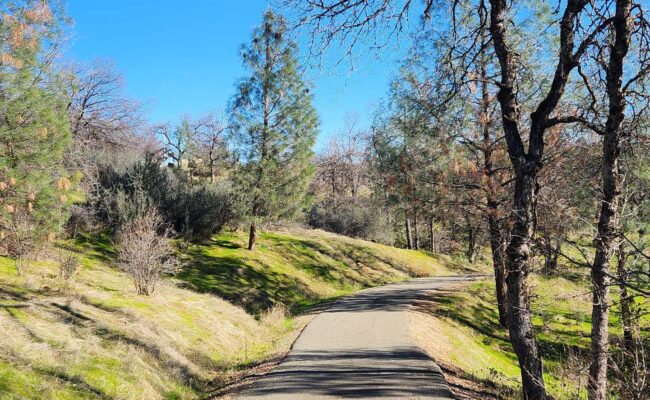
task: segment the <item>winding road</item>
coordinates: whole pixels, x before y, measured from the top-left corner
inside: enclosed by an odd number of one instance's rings
[[[417,279],[365,290],[337,301],[313,319],[297,339],[285,360],[275,369],[261,378],[241,393],[238,399],[279,400],[360,399],[454,399],[438,365],[408,336],[409,308],[430,291],[448,288],[452,285],[473,279],[468,277],[439,277]]]

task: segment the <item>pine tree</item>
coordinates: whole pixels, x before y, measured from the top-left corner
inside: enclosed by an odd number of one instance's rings
[[[40,241],[54,238],[63,223],[68,202],[66,193],[71,186],[63,168],[63,154],[70,142],[69,126],[66,111],[66,102],[55,82],[55,75],[50,71],[52,42],[58,34],[59,18],[48,6],[48,2],[42,0],[4,1],[0,8],[1,21],[0,26],[0,168],[0,250],[15,258],[17,269],[21,274],[22,260]]]
[[[289,39],[285,19],[269,10],[264,14],[263,23],[254,31],[252,41],[242,49],[243,62],[252,75],[241,80],[231,104],[231,115],[240,161],[240,170],[235,178],[244,198],[247,213],[251,220],[248,250],[253,250],[255,245],[257,225],[262,222],[291,217],[305,206],[308,183],[313,172],[311,161],[313,154],[312,150],[318,131],[318,116],[312,104],[313,95],[299,73],[296,57],[297,45]]]

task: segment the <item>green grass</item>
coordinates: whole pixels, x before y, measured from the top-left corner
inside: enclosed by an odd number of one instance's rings
[[[315,304],[365,288],[414,277],[470,272],[464,264],[454,265],[447,259],[432,257],[424,252],[410,251],[368,242],[346,238],[321,231],[295,229],[286,233],[269,232],[260,234],[255,252],[246,250],[246,236],[242,233],[220,235],[207,244],[192,246],[187,252],[188,265],[178,277],[195,290],[215,294],[241,306],[251,313],[257,314],[277,304],[285,305],[295,314]]]
[[[458,368],[466,377],[487,383],[503,398],[518,397],[520,374],[517,361],[508,339],[507,332],[498,325],[494,283],[489,281],[471,283],[466,290],[441,293],[419,309],[413,334],[432,355],[443,363]],[[589,287],[583,283],[570,281],[559,277],[544,277],[535,275],[531,278],[533,321],[540,350],[545,363],[545,381],[549,390],[557,399],[586,399],[586,373],[588,365],[587,354],[590,343],[591,305]],[[620,327],[616,314],[611,312],[610,335],[614,337],[621,334]],[[612,301],[616,302],[616,292]]]
[[[229,379],[232,372],[273,357],[287,349],[297,331],[308,319],[297,314],[315,304],[368,287],[418,276],[451,274],[468,271],[463,265],[445,257],[432,257],[423,252],[407,251],[317,231],[293,230],[285,232],[261,233],[255,253],[244,250],[245,236],[241,233],[227,233],[214,238],[210,243],[191,246],[181,253],[187,264],[177,277],[166,279],[151,296],[137,296],[129,277],[114,268],[115,250],[107,234],[99,234],[57,244],[49,256],[31,262],[25,276],[17,276],[13,262],[0,256],[0,359],[0,399],[192,399],[201,398],[215,383]],[[77,252],[82,266],[73,280],[67,285],[58,278],[56,257],[63,248]]]

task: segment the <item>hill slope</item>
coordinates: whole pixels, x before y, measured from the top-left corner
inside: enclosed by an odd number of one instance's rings
[[[0,399],[77,399],[94,398],[117,399],[188,399],[201,397],[217,381],[226,379],[227,373],[271,357],[284,351],[306,319],[291,316],[314,304],[367,287],[414,277],[469,272],[462,265],[444,257],[432,257],[422,252],[402,250],[318,231],[293,230],[288,232],[261,234],[258,251],[251,253],[243,248],[245,241],[243,234],[230,233],[215,237],[211,243],[191,246],[182,252],[187,265],[178,277],[164,281],[150,298],[136,295],[129,277],[113,268],[114,251],[108,238],[101,235],[59,245],[78,252],[83,266],[71,283],[65,285],[57,276],[57,263],[53,261],[34,261],[25,277],[16,276],[12,260],[0,257],[0,361]]]

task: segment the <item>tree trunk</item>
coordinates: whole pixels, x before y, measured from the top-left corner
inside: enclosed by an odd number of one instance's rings
[[[432,216],[429,220],[429,248],[432,253],[436,253],[435,245],[436,247],[435,236],[435,229],[434,220]]]
[[[622,188],[622,174],[620,168],[620,159],[623,135],[622,124],[625,117],[626,101],[622,89],[623,65],[630,46],[630,22],[631,0],[616,0],[616,10],[613,22],[613,41],[610,45],[609,61],[606,70],[606,86],[608,101],[608,117],[606,122],[603,143],[603,153],[601,173],[602,177],[602,196],[598,226],[598,234],[594,241],[596,252],[591,271],[593,290],[591,345],[592,360],[589,370],[589,376],[587,388],[589,400],[605,400],[607,396],[607,377],[609,341],[608,332],[610,292],[609,264],[617,243],[618,229],[618,209]]]
[[[17,273],[20,277],[22,275],[23,265],[23,257],[22,255],[18,255],[15,261]]]
[[[405,209],[405,229],[407,246],[408,250],[413,248],[411,230],[411,224],[408,213]]]
[[[415,250],[419,250],[420,246],[419,237],[418,220],[417,211],[414,212],[413,224],[414,230],[413,245]]]
[[[249,251],[253,251],[255,246],[257,235],[256,229],[256,225],[254,223],[250,225],[249,237],[248,248]]]
[[[620,291],[620,302],[621,322],[623,330],[623,339],[624,349],[631,354],[634,352],[634,339],[635,330],[631,307],[631,303],[632,299],[629,294],[627,284],[628,273],[627,275],[626,265],[627,253],[624,244],[620,243],[617,255],[617,273]]]
[[[476,235],[475,228],[470,225],[472,224],[468,224],[468,234],[467,243],[466,256],[469,262],[470,263],[474,263],[474,259],[476,251]]]
[[[511,342],[518,358],[522,376],[522,384],[524,392],[524,398],[528,400],[546,400],[546,394],[543,376],[543,366],[532,325],[532,315],[527,280],[531,269],[530,260],[531,243],[534,230],[534,204],[536,203],[537,187],[536,181],[537,169],[534,165],[528,165],[528,169],[520,167],[515,169],[515,188],[514,213],[515,219],[510,242],[507,248],[506,253],[508,316],[508,326]]]
[[[488,215],[488,225],[490,236],[490,244],[495,278],[496,290],[496,296],[499,314],[499,326],[507,328],[507,300],[506,275],[504,251],[505,249],[505,241],[498,222],[494,215]],[[491,203],[488,199],[488,205]]]

